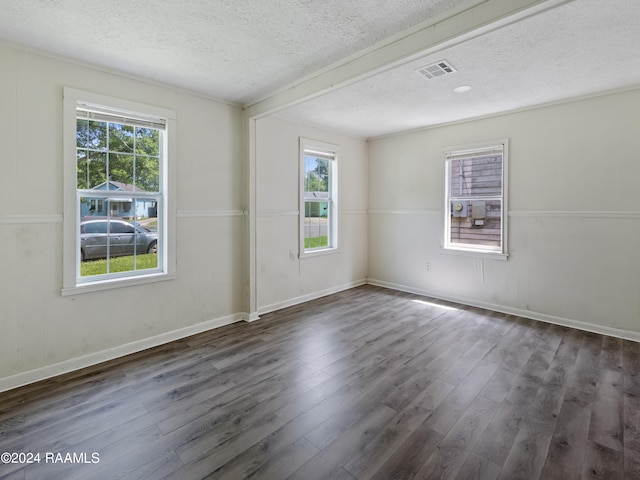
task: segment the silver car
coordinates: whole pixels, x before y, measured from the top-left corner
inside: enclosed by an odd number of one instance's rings
[[[157,253],[157,244],[158,234],[142,227],[123,220],[116,219],[98,218],[94,217],[90,219],[83,219],[80,226],[81,256],[82,261],[86,260],[120,256],[125,256],[137,254]]]

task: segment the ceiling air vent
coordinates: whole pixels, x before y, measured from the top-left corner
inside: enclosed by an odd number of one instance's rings
[[[445,60],[443,60],[433,64],[422,67],[416,70],[419,73],[430,79],[434,78],[439,77],[453,73],[457,71],[452,65]]]

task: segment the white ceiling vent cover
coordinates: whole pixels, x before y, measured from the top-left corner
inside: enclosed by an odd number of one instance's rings
[[[454,73],[457,71],[449,62],[445,60],[441,60],[433,64],[421,67],[415,71],[419,73],[430,79]]]

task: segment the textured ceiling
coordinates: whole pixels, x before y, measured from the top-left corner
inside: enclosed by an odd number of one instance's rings
[[[476,5],[499,4],[495,0],[163,0],[0,0],[0,40],[22,45],[188,89],[247,106],[279,90],[288,88],[320,70],[328,71],[346,57],[356,58],[361,50],[374,51],[386,38],[401,38],[401,33]],[[410,61],[335,90],[278,113],[286,117],[368,138],[395,132],[471,118],[640,84],[640,0],[545,0],[552,8],[422,57],[413,55]],[[445,58],[459,71],[449,76],[428,80],[416,73],[414,69]],[[453,87],[470,84],[474,89],[464,94],[453,93]]]
[[[390,36],[460,5],[478,4],[480,0],[321,0],[43,0],[0,0],[0,38],[76,59],[158,80],[238,103],[247,103]]]
[[[364,137],[370,137],[471,118],[640,85],[640,0],[607,0],[606,5],[600,0],[576,0],[386,72],[281,112],[287,117],[313,124],[324,125]],[[458,71],[447,76],[429,80],[416,73],[415,69],[442,59],[448,60]],[[474,88],[468,93],[454,93],[453,88],[468,84]]]

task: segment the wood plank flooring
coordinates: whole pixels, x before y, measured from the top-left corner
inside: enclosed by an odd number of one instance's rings
[[[363,286],[263,316],[257,323],[239,323],[59,377],[0,394],[0,452],[40,452],[41,462],[0,464],[0,479],[178,479],[262,480],[521,479],[640,479],[640,344],[370,286]]]

